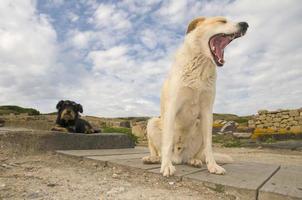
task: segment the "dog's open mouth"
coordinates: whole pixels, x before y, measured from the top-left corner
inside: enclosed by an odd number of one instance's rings
[[[223,66],[224,62],[224,48],[233,40],[244,35],[246,33],[241,31],[231,34],[225,34],[223,33],[217,34],[211,37],[209,41],[209,47],[212,54],[215,62],[217,66]]]

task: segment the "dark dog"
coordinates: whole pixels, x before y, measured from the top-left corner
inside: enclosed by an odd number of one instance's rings
[[[86,121],[80,118],[80,117],[79,113],[83,113],[83,106],[72,101],[66,100],[67,101],[60,100],[62,101],[59,101],[56,107],[58,111],[57,119],[56,122],[56,126],[51,130],[56,131],[70,132],[77,133],[87,133],[85,134],[93,133],[97,133],[101,131],[94,130],[90,124]]]

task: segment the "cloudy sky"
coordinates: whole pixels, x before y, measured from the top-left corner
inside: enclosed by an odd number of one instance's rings
[[[66,0],[8,0],[0,2],[0,105],[13,104],[28,107],[33,107],[43,112],[54,112],[57,100],[68,99],[81,103],[84,108],[84,114],[110,117],[123,116],[150,116],[159,114],[160,88],[172,62],[175,51],[182,43],[188,22],[198,16],[225,16],[232,21],[247,21],[250,27],[246,36],[235,41],[227,47],[225,55],[226,63],[223,68],[218,68],[217,94],[214,111],[220,113],[233,113],[241,115],[253,114],[260,109],[296,108],[302,106],[302,28],[301,24],[302,14],[302,5],[300,0],[267,0],[263,1],[245,0],[216,0],[212,1],[206,0],[135,0],[113,1],[81,0],[76,1]]]

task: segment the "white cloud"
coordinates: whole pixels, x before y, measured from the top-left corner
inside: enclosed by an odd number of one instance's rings
[[[95,24],[97,28],[101,28],[99,29],[106,28],[112,30],[121,30],[128,29],[131,27],[131,23],[128,18],[128,13],[122,10],[117,8],[115,5],[105,4],[100,4],[96,10],[94,14],[94,18],[90,21]]]
[[[150,49],[154,49],[157,45],[157,37],[153,30],[146,29],[141,32],[141,34],[140,38],[142,42],[146,47]]]
[[[93,32],[89,31],[83,31],[75,30],[71,30],[69,33],[69,39],[68,41],[71,46],[76,48],[78,49],[87,48],[89,46],[89,42],[90,42],[94,34]]]
[[[272,109],[296,107],[301,107],[302,91],[298,88],[302,83],[302,70],[300,66],[302,49],[299,42],[302,31],[300,24],[302,6],[299,1],[267,1],[257,2],[250,0],[226,1],[165,1],[155,0],[144,2],[137,0],[128,0],[111,3],[99,3],[95,0],[79,1],[75,7],[64,8],[65,0],[48,1],[53,4],[48,12],[41,14],[32,1],[22,1],[9,3],[4,1],[0,3],[0,90],[2,97],[0,104],[16,104],[34,107],[45,112],[53,111],[56,100],[69,99],[82,103],[85,114],[105,116],[135,116],[159,114],[159,97],[161,85],[166,76],[176,49],[182,42],[188,22],[198,16],[208,16],[223,15],[232,20],[249,22],[250,27],[246,36],[235,41],[225,50],[226,65],[222,68],[218,68],[217,98],[215,105],[215,112],[251,114],[262,108]],[[64,16],[55,16],[52,9],[67,9]],[[59,23],[66,17],[72,24]],[[83,10],[79,15],[79,5]]]
[[[72,22],[74,22],[78,21],[79,17],[78,15],[72,12],[69,12],[67,15],[68,19]]]
[[[2,1],[0,4],[0,65],[0,91],[2,97],[0,101],[1,104],[10,104],[31,105],[34,97],[45,97],[54,94],[55,90],[52,86],[48,74],[56,69],[55,60],[57,52],[56,41],[56,33],[52,28],[45,15],[36,15],[35,7],[31,3],[30,1],[12,2]],[[44,108],[48,106],[43,104]]]
[[[120,69],[125,67],[125,65],[130,64],[128,63],[132,61],[127,57],[127,53],[128,49],[126,46],[117,46],[107,50],[93,51],[89,53],[88,58],[92,60],[93,64],[93,70],[108,68],[112,70],[115,69]]]
[[[297,19],[302,16],[299,11],[302,7],[295,1],[287,1],[275,3],[275,1],[253,2],[247,1],[237,1],[225,8],[226,15],[233,19],[245,21],[249,22],[250,27],[246,36],[236,41],[227,48],[226,53],[226,58],[227,62],[223,69],[218,69],[219,73],[217,94],[216,111],[223,112],[232,112],[242,114],[251,114],[262,108],[268,109],[289,108],[301,107],[301,103],[302,91],[298,89],[302,82],[301,78],[302,72],[300,65],[302,59],[301,55],[302,48],[297,45],[299,38],[302,33],[302,27],[297,25]]]
[[[174,1],[172,0],[167,0],[169,1],[164,1],[162,6],[158,11],[158,13],[159,17],[164,18],[168,20],[168,23],[182,23],[185,19],[185,17],[188,11],[188,2],[185,0]]]

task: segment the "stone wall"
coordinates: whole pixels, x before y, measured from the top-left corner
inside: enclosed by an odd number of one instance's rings
[[[298,109],[292,110],[279,110],[275,111],[261,110],[257,112],[259,113],[255,115],[252,120],[249,120],[248,123],[249,128],[255,128],[255,132],[259,132],[278,133],[302,133],[302,108]]]

